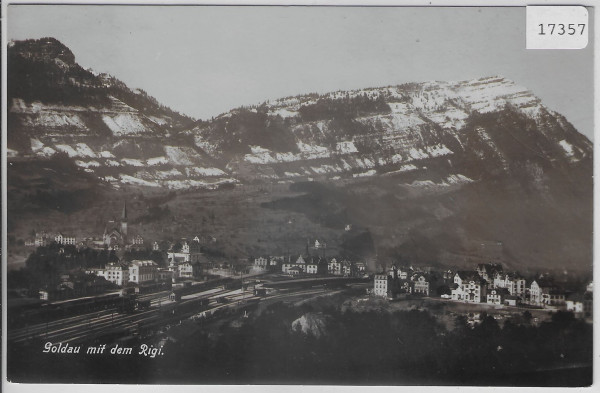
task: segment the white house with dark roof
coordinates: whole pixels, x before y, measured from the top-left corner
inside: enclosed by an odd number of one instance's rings
[[[455,274],[454,281],[454,288],[451,296],[453,300],[471,303],[480,303],[486,301],[486,288],[487,282],[481,277],[477,271],[459,271]]]
[[[301,254],[296,260],[295,262],[291,262],[291,258],[286,262],[282,264],[282,272],[286,274],[298,274],[302,273],[306,271],[306,262],[302,256]],[[291,269],[294,269],[294,272],[291,272]]]

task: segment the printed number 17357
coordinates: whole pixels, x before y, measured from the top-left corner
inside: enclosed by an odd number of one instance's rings
[[[570,35],[574,35],[579,31],[579,35],[583,35],[584,29],[585,31],[586,24],[567,24],[569,25],[561,24],[556,24],[549,23],[545,24],[539,24],[539,35],[547,35],[545,34],[554,35],[563,35],[567,34]]]

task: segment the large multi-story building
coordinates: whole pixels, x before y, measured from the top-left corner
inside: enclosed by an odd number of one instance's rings
[[[508,288],[509,290],[511,295],[513,295],[518,296],[523,298],[525,296],[526,290],[526,279],[518,275],[514,275],[511,280],[511,284]]]
[[[153,261],[147,260],[135,260],[130,263],[129,269],[129,282],[140,283],[155,281],[157,278],[157,272],[158,268],[157,264]]]
[[[104,270],[100,270],[96,271],[96,275],[103,277],[108,281],[120,286],[125,286],[129,281],[129,269],[127,265],[122,263],[116,262],[111,262],[106,265]]]
[[[389,278],[387,274],[376,274],[374,280],[374,285],[373,294],[377,296],[387,297],[388,295],[388,284]]]
[[[64,245],[76,245],[76,240],[75,236],[68,236],[63,234],[59,232],[55,237],[54,240],[56,243]]]

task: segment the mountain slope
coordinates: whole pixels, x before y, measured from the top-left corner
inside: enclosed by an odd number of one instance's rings
[[[518,267],[575,267],[589,270],[592,261],[593,145],[561,115],[546,107],[532,92],[503,77],[487,77],[469,81],[412,83],[403,85],[282,98],[251,107],[234,109],[209,121],[195,121],[165,107],[141,90],[132,90],[113,77],[81,69],[70,50],[52,38],[11,43],[8,50],[9,92],[8,138],[10,209],[20,212],[52,210],[66,212],[94,205],[94,196],[125,186],[138,188],[218,188],[223,184],[238,184],[240,192],[229,190],[239,214],[227,224],[249,231],[235,238],[236,250],[250,249],[253,254],[273,252],[250,238],[260,238],[265,221],[272,228],[291,226],[289,215],[312,223],[295,231],[268,231],[269,244],[305,245],[305,237],[322,228],[333,251],[363,252],[362,257],[399,259],[408,263],[468,265],[472,261],[500,260]],[[182,221],[196,224],[206,219],[184,199],[171,203],[175,215],[155,224],[176,234]],[[298,183],[282,197],[261,194],[262,210],[244,191],[247,184],[270,185]],[[78,201],[70,207],[58,202],[76,192]],[[217,191],[207,198],[228,198],[229,193]],[[220,227],[223,237],[233,232],[231,228]],[[355,232],[343,231],[351,223]],[[226,199],[219,203],[231,210]],[[351,247],[360,238],[361,247]],[[68,168],[61,176],[59,168]]]
[[[303,214],[314,222],[342,232],[346,224],[351,223],[357,228],[367,229],[372,236],[375,255],[362,255],[411,263],[471,266],[473,262],[499,260],[521,270],[565,267],[590,269],[592,260],[593,146],[587,138],[576,131],[564,117],[546,107],[529,91],[504,78],[491,77],[472,81],[416,83],[400,86],[301,96],[271,101],[255,107],[235,109],[208,123],[202,123],[190,131],[199,146],[224,165],[241,181],[273,181],[282,182],[316,180],[338,185],[324,190],[308,187],[303,195],[263,204],[267,208]],[[342,236],[336,243],[349,243]],[[270,136],[277,131],[277,140]]]
[[[191,139],[180,133],[194,121],[162,105],[140,89],[133,90],[114,77],[85,70],[75,62],[75,56],[66,46],[51,37],[42,39],[11,42],[8,52],[9,81],[8,86],[9,116],[8,156],[45,158],[60,152],[65,153],[82,169],[116,186],[129,183],[155,187],[186,188],[192,186],[210,186],[229,181],[227,173],[214,166],[213,160],[193,145]]]
[[[482,176],[481,171],[472,172],[474,162],[484,163],[486,173],[506,172],[515,159],[522,161],[529,159],[551,162],[555,165],[569,165],[592,155],[592,146],[589,140],[579,133],[560,115],[548,109],[530,92],[501,77],[491,77],[472,81],[452,82],[434,82],[316,95],[308,95],[271,101],[256,107],[233,110],[208,123],[202,123],[191,130],[197,145],[243,180],[253,180],[257,178],[287,180],[354,178],[403,171],[413,171],[432,162],[448,162],[452,165],[461,164],[447,176]]]

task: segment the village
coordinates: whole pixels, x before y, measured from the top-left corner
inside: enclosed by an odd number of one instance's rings
[[[440,272],[429,269],[416,270],[411,267],[407,268],[399,268],[392,266],[387,273],[375,274],[372,294],[391,300],[397,299],[410,294],[427,297],[435,296],[455,302],[536,309],[560,310],[573,312],[576,316],[589,318],[592,316],[593,282],[588,283],[586,287],[577,292],[566,290],[559,285],[552,276],[543,274],[538,277],[527,279],[517,272],[505,272],[502,265],[498,263],[478,264],[475,270],[462,270],[454,271],[450,269]]]
[[[372,280],[372,285],[365,288],[368,295],[394,302],[409,298],[432,298],[449,302],[529,309],[563,310],[573,312],[575,316],[591,321],[593,284],[589,283],[584,287],[567,289],[549,273],[525,276],[516,271],[506,271],[501,263],[480,263],[472,270],[445,269],[441,270],[428,266],[403,266],[393,263],[388,268],[375,260],[352,260],[337,256],[327,256],[327,243],[318,239],[306,244],[304,252],[294,255],[268,255],[252,257],[228,265],[215,263],[203,253],[203,246],[217,240],[210,236],[195,236],[174,241],[155,241],[147,248],[141,235],[131,235],[128,230],[127,208],[124,204],[120,220],[108,221],[102,236],[79,239],[75,236],[59,232],[52,234],[43,231],[25,244],[31,247],[59,246],[58,253],[64,253],[64,247],[89,248],[109,253],[108,261],[104,266],[84,268],[85,276],[100,279],[94,283],[93,293],[101,293],[118,288],[135,288],[137,292],[155,291],[194,285],[212,279],[241,276],[252,277],[268,276],[274,280],[338,277]],[[73,291],[74,287],[81,286],[75,274],[63,274],[58,286],[39,288],[39,300],[46,301],[73,298],[91,293]],[[132,258],[131,255],[140,255],[146,258]],[[262,285],[258,285],[258,290],[263,291]],[[128,252],[129,258],[123,256]]]

